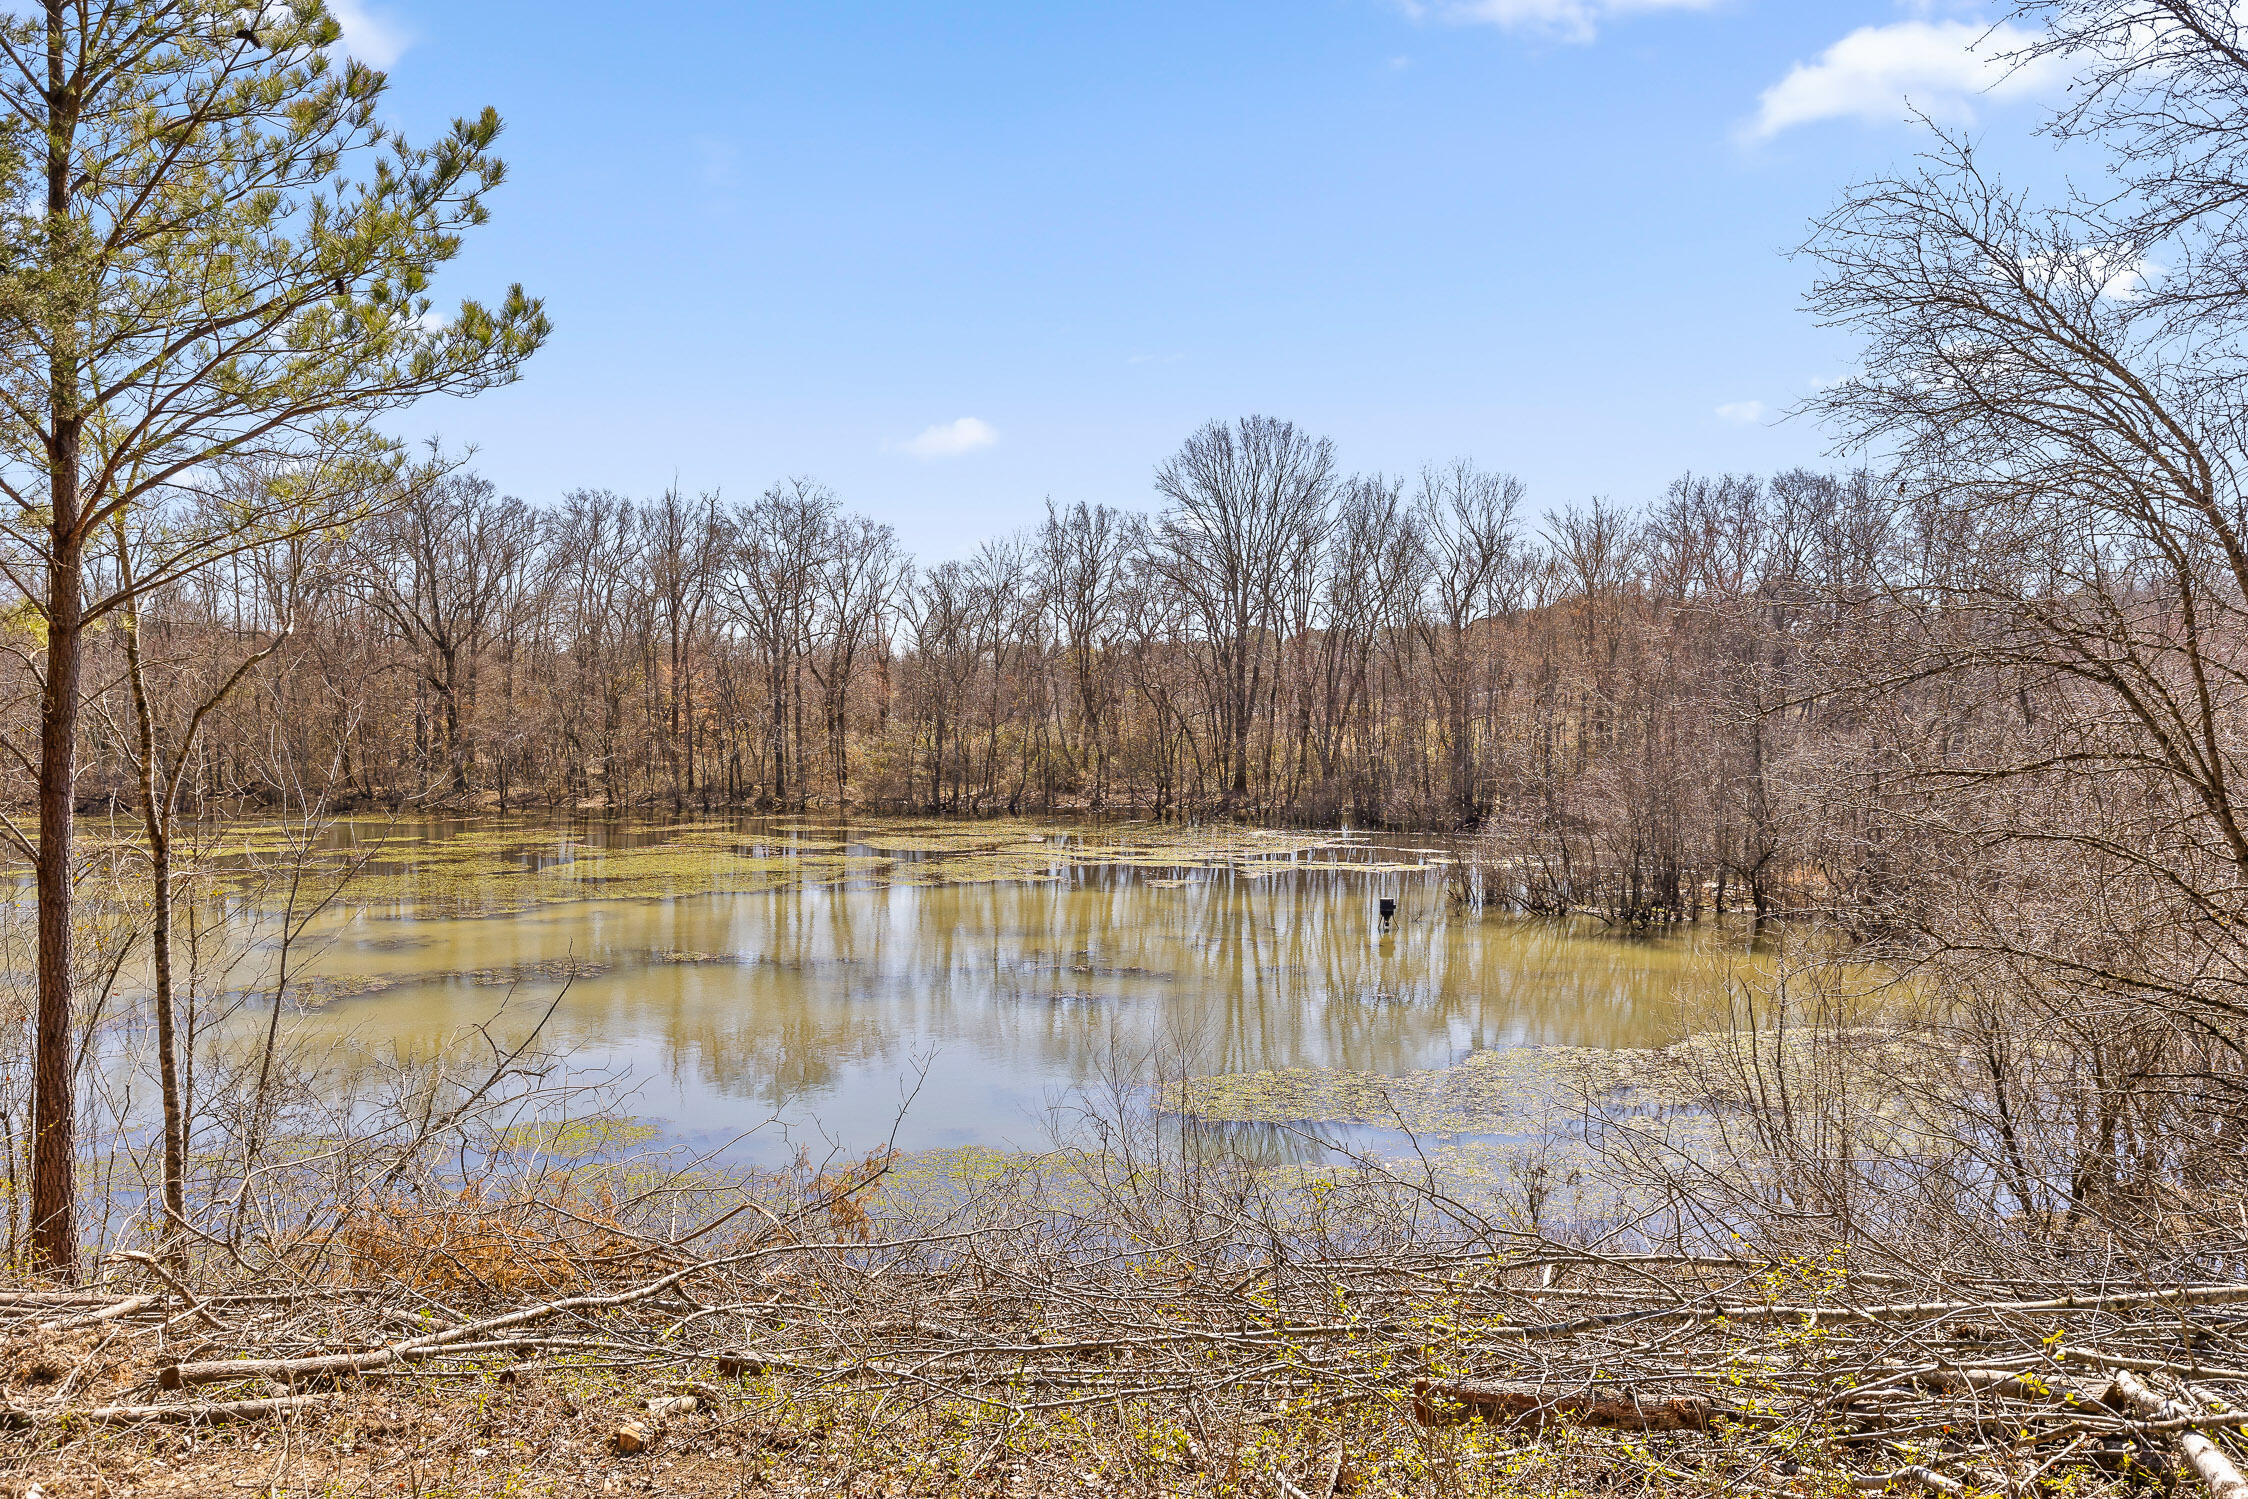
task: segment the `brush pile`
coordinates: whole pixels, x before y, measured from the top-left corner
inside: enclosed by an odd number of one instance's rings
[[[310,1421],[370,1385],[598,1372],[639,1394],[644,1413],[610,1433],[614,1453],[644,1451],[682,1418],[741,1423],[767,1435],[943,1414],[955,1429],[1000,1432],[1064,1420],[1100,1424],[1165,1483],[1239,1464],[1244,1431],[1280,1446],[1272,1480],[1292,1496],[1329,1499],[1406,1453],[1441,1454],[1468,1487],[1540,1448],[1641,1484],[1803,1496],[1895,1488],[1954,1493],[2091,1493],[2183,1476],[2225,1499],[2248,1496],[2238,1442],[2248,1424],[2248,1284],[2028,1283],[1856,1271],[1843,1262],[1600,1252],[1451,1220],[1439,1249],[1412,1191],[1371,1177],[1211,1196],[1211,1172],[1165,1185],[1126,1174],[1067,1198],[1006,1181],[934,1210],[885,1211],[880,1157],[810,1181],[791,1206],[752,1201],[669,1232],[618,1217],[495,1206],[471,1232],[456,1200],[419,1236],[395,1210],[383,1229],[263,1262],[210,1254],[120,1254],[94,1285],[0,1292],[0,1420],[22,1441],[128,1426]]]

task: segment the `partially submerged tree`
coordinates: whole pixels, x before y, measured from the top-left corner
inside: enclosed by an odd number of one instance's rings
[[[118,517],[234,458],[323,469],[376,456],[385,446],[366,418],[437,393],[469,394],[511,378],[547,333],[541,307],[514,288],[496,309],[465,301],[451,319],[435,317],[427,291],[432,272],[455,255],[501,176],[496,113],[460,121],[433,147],[412,147],[377,120],[384,76],[334,56],[341,30],[317,0],[245,10],[211,0],[53,0],[0,17],[0,239],[0,562],[44,626],[39,745],[16,752],[37,783],[37,830],[9,829],[34,862],[39,912],[30,1251],[51,1272],[71,1274],[77,1254],[72,1068],[71,850],[82,659],[88,630],[133,595],[233,551],[271,541],[308,523],[291,487],[213,516],[142,560],[131,588],[89,589],[89,558]]]
[[[1495,621],[1520,607],[1523,581],[1519,521],[1525,486],[1513,476],[1481,470],[1465,459],[1423,469],[1415,500],[1416,535],[1426,558],[1424,586],[1429,606],[1412,617],[1431,666],[1445,755],[1445,791],[1453,818],[1464,827],[1478,820],[1485,810],[1484,796],[1476,781],[1476,702],[1491,697],[1491,685],[1484,665],[1494,654],[1487,638]]]
[[[1227,796],[1237,810],[1249,797],[1252,733],[1276,672],[1273,657],[1287,585],[1312,567],[1328,532],[1337,480],[1333,444],[1275,418],[1251,416],[1232,426],[1213,422],[1196,433],[1157,471],[1156,489],[1171,505],[1155,526],[1153,558],[1164,579],[1188,601],[1214,690],[1216,750],[1229,782]]]
[[[703,642],[716,564],[724,542],[716,492],[708,492],[691,501],[675,485],[640,513],[640,521],[655,612],[654,632],[662,645],[662,670],[649,674],[660,681],[664,750],[674,812],[684,810],[684,796],[694,790],[698,772],[693,660]]]
[[[1144,521],[1137,516],[1081,501],[1067,509],[1058,509],[1050,498],[1037,542],[1043,599],[1058,649],[1063,657],[1078,726],[1074,740],[1064,723],[1059,745],[1074,774],[1087,776],[1087,805],[1096,812],[1103,809],[1108,788],[1110,719],[1120,691],[1102,664],[1121,637],[1129,560],[1144,544]]]
[[[822,721],[839,805],[848,800],[849,700],[867,655],[878,649],[908,567],[891,528],[861,516],[837,516],[830,524],[826,553],[816,573],[820,649],[808,663],[820,688]]]
[[[727,562],[720,575],[720,592],[731,621],[751,642],[763,664],[766,746],[761,779],[767,788],[761,802],[802,804],[810,792],[804,761],[803,690],[830,535],[840,508],[833,492],[807,476],[776,483],[731,518]]]

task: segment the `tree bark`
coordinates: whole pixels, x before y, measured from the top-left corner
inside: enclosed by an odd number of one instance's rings
[[[42,684],[39,783],[39,842],[34,866],[37,907],[37,999],[33,1067],[30,1257],[33,1267],[69,1280],[76,1276],[73,1001],[71,934],[71,854],[75,790],[75,739],[83,633],[79,474],[81,417],[78,410],[77,371],[60,327],[50,332],[47,456],[50,495],[46,672]],[[62,0],[47,0],[45,23],[48,126],[46,148],[47,257],[53,261],[67,232],[75,107],[67,71],[67,8]]]
[[[154,709],[148,695],[139,640],[140,614],[137,601],[129,597],[123,612],[123,633],[141,762],[141,791],[145,831],[149,839],[154,1016],[163,1122],[163,1196],[169,1220],[163,1233],[167,1241],[185,1217],[184,1186],[185,1118],[179,1072],[172,964],[171,925],[172,887],[170,786],[161,784],[159,757],[154,728]],[[130,565],[120,540],[120,569],[130,590]]]
[[[78,1249],[75,1214],[75,1107],[71,864],[74,811],[76,726],[83,628],[79,550],[65,530],[65,514],[75,524],[75,479],[76,443],[72,434],[66,459],[59,450],[55,471],[56,544],[49,568],[48,649],[43,687],[39,779],[39,839],[34,873],[37,904],[37,1008],[33,1078],[30,1250],[34,1267],[68,1280],[75,1278]]]
[[[2188,1430],[2177,1434],[2179,1449],[2214,1499],[2248,1499],[2248,1482],[2220,1446],[2198,1431]],[[2127,1405],[2150,1418],[2161,1420],[2187,1420],[2204,1413],[2165,1398],[2126,1371],[2117,1371],[2108,1403],[2112,1406]]]

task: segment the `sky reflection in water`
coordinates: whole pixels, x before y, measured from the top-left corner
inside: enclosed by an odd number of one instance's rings
[[[779,1115],[859,1148],[882,1139],[918,1074],[918,1091],[897,1135],[904,1148],[1041,1146],[1048,1107],[1103,1075],[1147,1076],[1154,1058],[1196,1074],[1326,1066],[1392,1074],[1448,1065],[1473,1050],[1527,1045],[1646,1046],[1677,1035],[1680,1002],[1722,982],[1716,935],[1647,940],[1450,910],[1439,871],[1396,872],[1397,850],[1357,843],[1319,850],[1291,871],[1057,863],[1051,878],[901,885],[874,878],[731,893],[553,903],[512,914],[453,917],[395,900],[358,906],[326,925],[314,978],[344,992],[301,1022],[381,1056],[416,1056],[507,1006],[495,1034],[519,1034],[556,993],[563,964],[581,966],[546,1033],[585,1072],[628,1067],[636,1085],[629,1108],[692,1140],[716,1143]],[[770,1128],[733,1154],[776,1159],[791,1148]],[[1385,934],[1374,912],[1379,894],[1400,899],[1400,915]]]

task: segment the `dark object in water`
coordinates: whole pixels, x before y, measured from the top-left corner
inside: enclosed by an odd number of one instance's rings
[[[1378,904],[1379,916],[1382,927],[1386,928],[1390,925],[1396,913],[1398,902],[1392,898],[1380,898]]]

